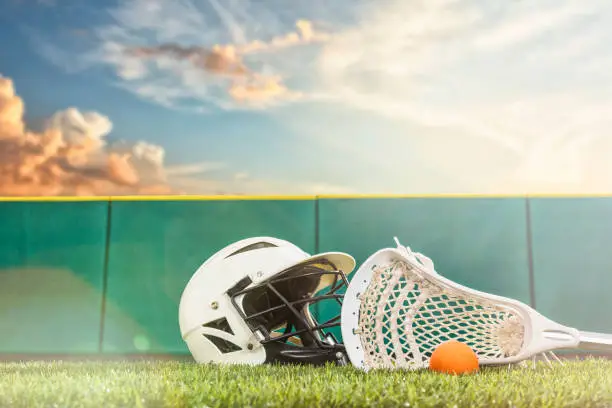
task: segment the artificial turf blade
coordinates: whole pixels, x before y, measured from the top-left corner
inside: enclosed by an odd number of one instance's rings
[[[552,368],[540,362],[536,368],[483,368],[478,374],[466,376],[452,376],[426,371],[412,372],[404,371],[363,373],[351,367],[298,367],[292,366],[226,367],[180,362],[58,362],[0,363],[0,406],[21,407],[247,407],[359,407],[367,406],[396,407],[612,407],[612,361],[589,359],[584,361],[566,361],[564,365],[555,364]]]

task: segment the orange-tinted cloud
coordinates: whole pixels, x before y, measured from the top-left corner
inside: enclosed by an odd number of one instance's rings
[[[327,41],[331,36],[315,31],[310,21],[299,19],[296,23],[296,31],[280,36],[273,37],[270,41],[255,40],[242,45],[230,44],[218,44],[209,48],[194,46],[185,47],[177,44],[163,44],[158,46],[129,48],[127,54],[133,57],[148,59],[163,57],[184,61],[188,61],[194,66],[208,73],[231,79],[226,92],[237,102],[250,102],[263,103],[278,100],[299,98],[301,94],[288,89],[280,77],[258,73],[248,68],[243,59],[244,55],[274,51],[298,45]]]
[[[227,91],[233,99],[238,102],[264,102],[281,98],[288,99],[301,97],[301,93],[291,91],[285,86],[280,78],[269,76],[258,76],[242,83],[235,81]]]
[[[246,54],[260,52],[271,51],[284,48],[312,43],[328,41],[331,37],[329,34],[319,32],[314,30],[312,23],[307,20],[298,20],[295,25],[297,29],[295,32],[291,32],[281,36],[273,37],[269,42],[265,42],[258,40],[253,41],[241,46],[237,46],[237,52],[241,54]]]
[[[128,53],[133,56],[143,58],[152,58],[162,56],[174,58],[180,60],[188,60],[195,66],[214,74],[232,76],[242,76],[247,75],[249,71],[237,55],[233,46],[215,46],[210,50],[200,47],[183,47],[177,44],[163,44],[163,45],[152,47],[139,47],[130,49]]]
[[[163,175],[163,151],[160,147],[149,145],[143,142],[134,146],[107,146],[104,138],[112,127],[111,121],[96,112],[82,113],[73,108],[58,113],[49,120],[45,129],[39,133],[28,130],[23,119],[24,103],[16,93],[11,79],[0,76],[0,195],[7,196],[40,195],[103,195],[176,193],[165,183]]]

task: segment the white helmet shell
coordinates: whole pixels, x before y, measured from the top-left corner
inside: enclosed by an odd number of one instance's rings
[[[179,306],[179,323],[181,334],[195,360],[201,363],[209,362],[239,364],[263,364],[267,359],[266,350],[261,343],[261,340],[243,318],[244,310],[241,299],[236,303],[232,302],[230,291],[242,282],[240,290],[255,286],[270,279],[289,268],[320,259],[324,259],[333,263],[338,270],[348,273],[355,267],[355,259],[349,255],[339,252],[329,252],[312,256],[288,241],[271,237],[252,237],[230,244],[213,255],[201,265],[190,279],[183,292]]]

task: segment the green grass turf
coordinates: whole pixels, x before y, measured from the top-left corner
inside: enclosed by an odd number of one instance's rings
[[[356,407],[370,406],[399,407],[595,407],[612,406],[612,361],[590,359],[583,361],[571,361],[562,366],[556,363],[552,369],[544,363],[538,363],[537,368],[485,368],[475,375],[451,376],[426,371],[414,372],[403,371],[363,373],[351,367],[286,367],[270,366],[248,367],[219,367],[182,362],[60,362],[0,363],[0,406],[21,407],[201,407],[209,406],[254,407]]]

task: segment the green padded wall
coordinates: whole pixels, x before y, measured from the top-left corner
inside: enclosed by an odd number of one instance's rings
[[[351,254],[356,258],[357,268],[374,252],[385,247],[395,247],[394,236],[398,237],[401,243],[430,257],[434,262],[437,271],[447,277],[467,286],[492,293],[512,297],[530,304],[529,266],[527,244],[526,213],[526,201],[520,198],[396,198],[374,199],[320,199],[318,205],[319,251],[340,250]],[[339,312],[338,307],[327,306],[322,308],[320,318],[328,319]]]
[[[99,348],[103,276],[108,203],[104,201],[76,202],[0,202],[0,298],[0,353],[95,353]]]
[[[109,352],[188,353],[179,335],[177,311],[181,292],[194,271],[207,257],[230,242],[250,236],[269,235],[290,240],[309,252],[336,250],[351,253],[360,265],[371,253],[383,247],[394,246],[393,236],[398,236],[401,242],[433,258],[438,272],[468,286],[530,302],[526,208],[529,212],[535,286],[535,308],[557,321],[586,330],[612,332],[611,302],[612,275],[606,249],[607,237],[612,229],[612,198],[578,198],[535,198],[528,201],[520,198],[415,198],[286,200],[134,201],[0,202],[0,353],[93,353],[99,350],[101,310],[105,311],[102,351]],[[103,281],[109,205],[111,218],[107,298],[102,306]],[[318,316],[324,320],[340,310],[328,304]]]
[[[536,308],[544,315],[558,322],[584,330],[608,332],[612,332],[612,317],[609,313],[612,309],[612,260],[610,256],[610,239],[612,235],[612,198],[544,198],[530,199],[530,207],[536,304]]]
[[[232,242],[253,236],[267,235],[289,240],[308,252],[314,252],[315,234],[315,200],[214,200],[207,201],[119,201],[111,203],[111,220],[108,285],[103,344],[103,352],[189,353],[180,336],[178,324],[178,304],[184,287],[197,268],[212,254]]]

